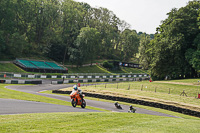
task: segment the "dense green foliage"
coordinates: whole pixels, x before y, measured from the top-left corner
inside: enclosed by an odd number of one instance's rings
[[[114,67],[113,63],[109,63],[108,61],[104,61],[103,63],[103,67],[107,68],[108,69],[112,69]]]
[[[195,0],[189,2],[186,6],[179,9],[173,9],[167,14],[168,16],[157,29],[154,40],[150,41],[151,40],[149,36],[143,36],[141,40],[140,47],[140,61],[142,65],[143,63],[144,68],[151,68],[151,73],[152,77],[160,79],[164,79],[165,77],[176,78],[185,78],[198,77],[198,71],[200,71],[200,27],[199,29],[200,23],[200,0]]]
[[[102,58],[128,60],[138,52],[139,40],[138,36],[143,32],[136,33],[136,31],[129,30],[129,25],[125,21],[121,21],[113,12],[105,8],[92,8],[89,4],[85,3],[76,2],[72,0],[42,0],[44,1],[36,0],[0,0],[0,61],[5,58],[30,57],[34,56],[51,58],[56,61],[63,62],[69,61],[77,65],[82,65],[86,61],[92,62],[92,60]]]
[[[80,33],[77,38],[75,42],[75,48],[71,48],[70,55],[70,57],[71,61],[77,63],[77,65],[82,65],[83,62],[90,61],[92,65],[92,61],[97,58],[97,56],[100,50],[99,43],[100,45],[100,33],[94,28],[85,27],[81,29]]]

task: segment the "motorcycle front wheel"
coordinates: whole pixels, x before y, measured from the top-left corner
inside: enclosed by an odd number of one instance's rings
[[[77,103],[73,98],[71,101],[72,106],[75,107],[76,107]]]
[[[83,100],[81,106],[83,108],[87,107],[86,106],[86,103],[84,99]]]

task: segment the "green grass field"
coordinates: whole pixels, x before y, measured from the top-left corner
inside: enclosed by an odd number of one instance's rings
[[[179,118],[162,117],[158,116],[140,114],[126,113],[50,113],[46,114],[34,114],[12,115],[4,115],[0,116],[0,129],[1,133],[6,133],[10,132],[14,133],[23,132],[31,132],[38,133],[36,132],[51,133],[49,132],[56,133],[72,132],[79,133],[103,133],[101,132],[108,133],[128,133],[132,132],[137,133],[178,133],[199,133],[200,127],[199,128],[200,123],[200,119],[194,118],[187,119]]]
[[[88,66],[76,68],[77,67],[68,67],[69,74],[70,73],[107,73],[103,70],[98,68],[97,65],[93,65],[95,66]]]
[[[11,63],[0,63],[0,72],[10,72],[23,73],[27,73],[25,71],[15,65]]]
[[[20,73],[21,74],[26,73],[35,74],[39,74],[35,72],[27,72],[13,64],[14,63],[0,63],[0,72],[6,72],[10,73],[8,72],[13,73]],[[45,73],[48,75],[62,75],[59,73]],[[43,73],[38,73],[41,74]]]
[[[166,80],[162,81],[163,83],[168,82],[182,83],[186,84],[187,86],[187,84],[190,85],[200,85],[200,79],[181,79],[177,80]]]

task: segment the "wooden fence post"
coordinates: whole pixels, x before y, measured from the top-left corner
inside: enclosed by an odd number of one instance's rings
[[[185,90],[183,90],[183,91],[180,95],[180,96],[183,95],[184,97],[184,94],[187,98],[187,93],[186,95]]]

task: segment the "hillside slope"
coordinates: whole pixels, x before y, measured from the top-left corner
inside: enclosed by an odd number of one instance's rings
[[[77,67],[79,68],[75,67],[67,67],[68,69],[68,73],[111,73],[109,74],[114,73],[145,73],[145,72],[139,69],[133,68],[123,68],[122,66],[121,70],[114,70],[116,71],[112,70],[113,71],[108,70],[100,65],[96,64],[98,65],[89,66]],[[29,73],[31,72],[27,72],[23,70],[17,66],[12,63],[0,63],[0,72],[5,72],[22,73]]]

